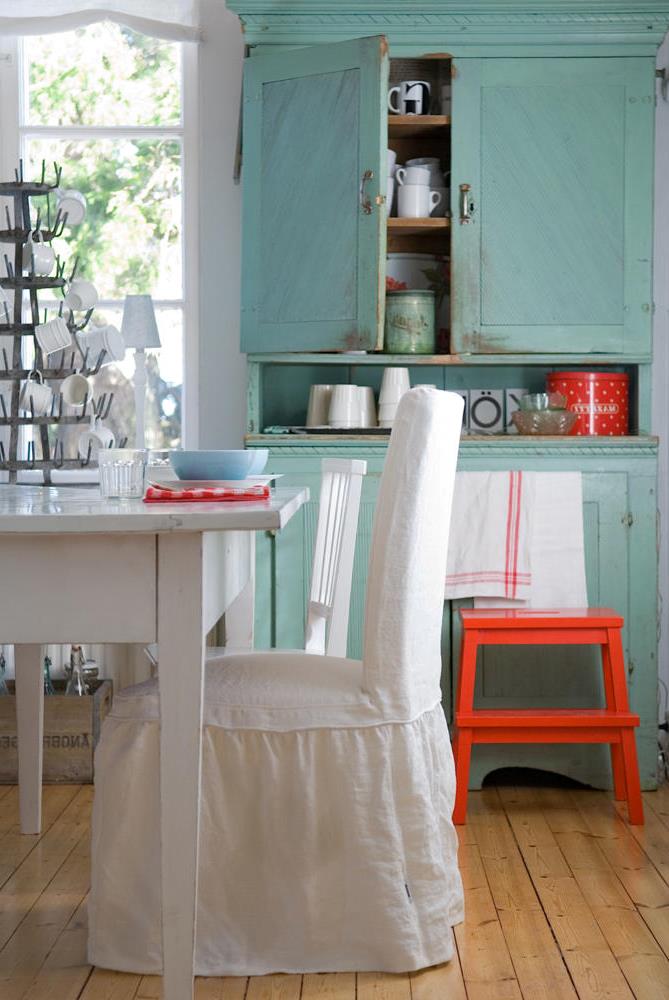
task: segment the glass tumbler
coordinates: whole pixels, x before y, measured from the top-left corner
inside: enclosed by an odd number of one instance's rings
[[[143,449],[114,448],[99,450],[98,459],[101,496],[106,499],[131,498],[142,498],[144,491],[144,479],[147,460],[147,451]]]

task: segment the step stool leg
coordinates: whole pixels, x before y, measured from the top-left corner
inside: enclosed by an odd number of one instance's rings
[[[616,711],[629,711],[629,705],[624,655],[620,628],[607,629],[608,639],[608,647],[613,704]]]
[[[456,787],[456,793],[453,814],[453,824],[462,825],[466,820],[466,814],[472,739],[472,731],[467,729],[458,729],[454,744]]]
[[[455,714],[461,711],[472,711],[473,707],[478,641],[478,632],[475,630],[465,631],[463,637],[456,694]]]
[[[627,798],[624,767],[621,744],[612,742],[610,749],[614,789],[614,796],[617,801],[621,801]],[[614,685],[612,662],[608,642],[601,645],[601,653],[604,685],[606,708],[612,710],[616,710],[616,689]]]
[[[630,825],[644,825],[644,820],[635,737],[634,731],[628,727],[621,731],[621,746],[624,764],[627,794],[628,817]]]

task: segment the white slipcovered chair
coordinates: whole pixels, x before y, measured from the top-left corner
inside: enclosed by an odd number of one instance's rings
[[[226,655],[224,668],[210,663],[206,686],[198,912],[195,970],[198,975],[258,975],[271,972],[407,971],[446,961],[452,956],[451,926],[463,919],[463,895],[457,864],[457,841],[451,818],[456,785],[449,736],[440,701],[440,645],[448,532],[463,405],[459,395],[416,387],[400,403],[386,459],[376,509],[367,590],[363,661],[278,651]],[[155,682],[122,691],[105,723],[96,756],[96,790],[93,823],[92,887],[89,906],[89,960],[94,964],[131,972],[156,973],[161,971],[159,828],[159,702]]]

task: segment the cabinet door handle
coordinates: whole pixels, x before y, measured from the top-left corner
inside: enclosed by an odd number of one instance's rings
[[[373,170],[368,169],[363,173],[360,184],[359,195],[360,206],[363,212],[368,215],[372,213],[372,204],[369,197],[365,192],[365,187],[368,181],[372,180],[374,176]]]
[[[464,224],[472,221],[472,216],[475,209],[474,203],[471,197],[470,192],[471,188],[469,184],[461,184],[459,189],[460,191],[460,223]]]

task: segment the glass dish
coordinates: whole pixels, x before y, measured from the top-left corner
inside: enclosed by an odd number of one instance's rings
[[[536,411],[557,410],[564,410],[566,407],[566,398],[562,393],[556,392],[545,392],[543,393],[536,393],[526,394],[520,397],[519,402],[519,406],[522,411],[532,412]]]
[[[147,451],[143,449],[132,449],[99,449],[98,458],[100,485],[100,491],[103,498],[107,499],[128,498],[142,498],[144,491],[144,479],[147,460]]]
[[[567,410],[543,410],[515,411],[512,415],[512,420],[520,434],[531,435],[566,435],[570,433],[576,420],[576,414]]]

